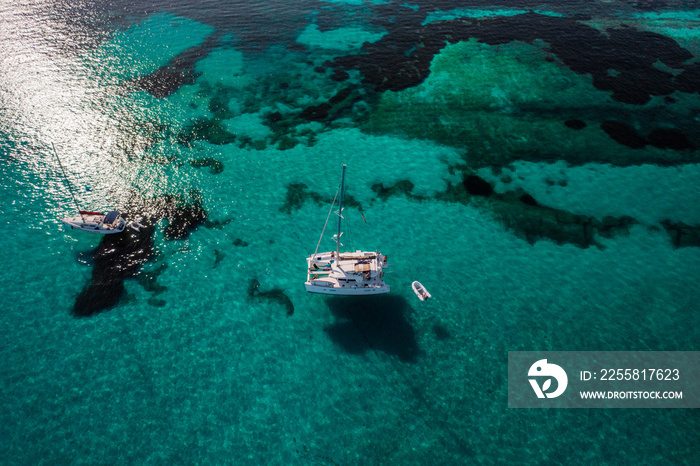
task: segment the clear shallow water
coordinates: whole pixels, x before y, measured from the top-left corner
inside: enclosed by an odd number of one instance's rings
[[[566,47],[552,50],[542,38],[489,45],[493,37],[459,40],[428,58],[393,65],[379,83],[368,82],[370,68],[344,69],[327,61],[362,52],[390,64],[397,55],[412,58],[444,32],[422,28],[423,40],[409,32],[454,18],[522,18],[521,10],[536,9],[553,22],[571,19],[597,30],[625,25],[670,36],[694,56],[680,64],[667,56],[653,66],[677,75],[695,62],[697,11],[634,9],[629,3],[525,2],[455,11],[449,4],[418,2],[417,9],[377,2],[247,3],[130,5],[117,2],[3,6],[0,12],[0,105],[3,303],[2,456],[9,463],[66,462],[297,463],[613,462],[624,463],[697,463],[697,417],[689,410],[508,411],[505,386],[507,350],[697,350],[700,249],[692,239],[698,226],[697,150],[648,144],[657,128],[675,129],[696,147],[698,95],[689,89],[652,92],[645,104],[601,87],[589,56],[590,73],[572,71]],[[140,265],[140,274],[124,280],[118,303],[88,317],[74,317],[76,301],[97,267],[92,256],[100,238],[64,232],[56,220],[73,208],[49,147],[54,142],[85,207],[130,209],[132,199],[176,195],[191,203],[190,191],[197,190],[210,222],[193,227],[186,239],[165,239],[167,220],[159,220],[152,234],[156,254]],[[304,258],[315,246],[328,206],[313,197],[333,198],[341,163],[348,164],[348,193],[361,203],[367,223],[362,222],[357,208],[348,208],[348,246],[379,249],[390,255],[390,296],[365,301],[328,299],[304,292]],[[618,142],[601,125],[612,120],[631,126],[646,143],[638,149]],[[486,197],[455,191],[472,172],[493,184],[496,193]],[[607,217],[634,221],[614,233],[597,226],[586,236],[584,223]],[[409,287],[416,278],[424,283],[436,299],[419,304]],[[668,224],[685,225],[686,242],[676,241]],[[659,85],[663,80],[650,71],[636,77]],[[611,44],[611,56],[627,56],[627,48]],[[535,198],[539,207],[518,201],[524,191]],[[586,123],[578,131],[563,124],[571,119]],[[626,69],[617,62],[610,76],[624,76]],[[177,74],[156,73],[170,62]],[[248,295],[254,279],[263,295]],[[485,23],[497,36],[500,23]],[[551,23],[570,31],[572,23]]]

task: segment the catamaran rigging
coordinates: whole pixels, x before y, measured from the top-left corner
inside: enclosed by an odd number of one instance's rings
[[[344,295],[367,295],[382,294],[390,292],[390,286],[383,281],[383,269],[388,267],[387,257],[383,255],[378,251],[369,251],[341,252],[341,246],[343,211],[344,186],[346,164],[342,168],[340,185],[332,204],[318,243],[315,252],[307,258],[307,279],[305,283],[306,291],[314,293]],[[337,232],[333,237],[336,242],[336,250],[332,251],[319,253],[318,250],[336,199],[338,199],[338,219]]]

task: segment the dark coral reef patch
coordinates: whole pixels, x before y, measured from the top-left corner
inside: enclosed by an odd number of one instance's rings
[[[574,214],[542,205],[531,195],[520,190],[501,194],[496,193],[491,183],[464,167],[462,182],[457,185],[449,185],[446,191],[435,196],[436,200],[474,205],[485,211],[490,212],[508,229],[532,244],[542,239],[548,239],[558,244],[571,244],[584,248],[599,244],[596,240],[596,234],[605,237],[628,232],[630,226],[636,222],[628,217],[614,218],[610,217],[600,220],[588,216]],[[412,184],[405,180],[389,188],[377,184],[374,189],[378,192],[378,199],[385,201],[391,196],[402,195],[412,196]],[[426,199],[416,196],[417,201]],[[381,191],[375,188],[381,186]]]
[[[195,141],[205,140],[212,144],[219,145],[223,145],[231,143],[236,140],[236,135],[228,131],[221,122],[221,119],[215,117],[210,119],[203,118],[194,120],[189,123],[178,133],[177,138],[178,143],[187,147],[191,147]]]
[[[662,149],[683,150],[693,150],[696,148],[686,135],[679,130],[674,128],[657,128],[650,133],[648,137],[649,144]]]
[[[304,183],[299,182],[288,184],[284,204],[279,208],[280,212],[290,214],[294,211],[299,209],[308,201],[312,201],[318,205],[329,204],[334,200],[331,198],[327,198],[316,192],[310,191],[308,186]],[[360,202],[356,200],[353,196],[346,193],[344,197],[344,207],[358,208],[362,212],[362,206]]]
[[[224,164],[216,158],[203,158],[201,159],[196,159],[189,162],[191,166],[196,168],[203,167],[209,167],[211,174],[218,174],[224,171]]]
[[[639,222],[628,216],[615,217],[609,216],[599,219],[591,216],[576,214],[542,205],[530,194],[520,189],[500,194],[493,192],[488,197],[470,192],[467,185],[474,185],[476,177],[480,179],[479,185],[485,185],[490,183],[464,167],[463,182],[456,186],[450,185],[446,191],[437,195],[436,199],[473,205],[493,214],[507,229],[532,244],[543,239],[548,239],[558,244],[571,244],[581,248],[593,246],[602,247],[596,237],[609,238],[628,233],[631,227]],[[700,247],[700,226],[668,221],[662,221],[662,226],[668,232],[675,247]]]
[[[565,125],[571,129],[580,130],[586,127],[587,126],[585,122],[580,120],[574,119],[569,120],[565,121]]]
[[[301,183],[290,183],[287,188],[284,204],[279,210],[285,213],[290,213],[301,208],[305,202],[310,200],[318,204],[322,203],[325,201],[323,197],[317,193],[308,190],[308,185]]]
[[[649,145],[662,149],[669,149],[679,151],[694,150],[695,146],[686,134],[675,128],[657,128],[652,130],[647,138],[640,134],[634,127],[622,122],[612,120],[601,123],[601,128],[614,140],[619,143],[634,149],[640,149]]]
[[[193,84],[199,74],[195,72],[195,68],[196,62],[205,57],[215,48],[219,45],[220,36],[217,32],[208,37],[201,45],[189,48],[177,56],[171,59],[169,63],[151,74],[139,77],[129,82],[134,88],[145,91],[158,98],[168,97],[179,89],[182,85]]]
[[[381,183],[374,184],[371,188],[375,193],[378,199],[385,201],[390,197],[401,194],[415,200],[424,200],[425,198],[417,195],[412,192],[415,186],[410,180],[402,180],[395,183],[394,185],[386,187]]]
[[[250,280],[247,293],[248,293],[248,298],[254,300],[264,300],[276,303],[280,305],[286,309],[286,315],[289,316],[293,315],[294,311],[294,306],[291,300],[282,289],[276,288],[266,291],[259,291],[260,283],[258,279],[255,278]]]
[[[637,132],[637,130],[631,126],[625,123],[611,120],[612,121],[606,121],[601,124],[601,128],[614,140],[619,143],[634,149],[640,149],[646,146],[647,142],[645,138]]]
[[[676,222],[668,220],[661,221],[661,224],[670,236],[672,244],[677,248],[684,247],[700,247],[700,226],[686,224],[682,222]]]
[[[364,82],[379,91],[397,91],[418,85],[429,75],[432,57],[447,45],[473,38],[490,45],[498,45],[516,41],[531,43],[539,39],[549,44],[549,51],[575,73],[592,75],[595,87],[611,92],[614,100],[631,104],[645,104],[654,95],[667,95],[676,90],[695,91],[699,88],[693,77],[699,73],[697,65],[686,65],[693,55],[670,38],[659,34],[627,27],[609,29],[604,33],[576,19],[528,13],[514,16],[479,19],[464,18],[421,25],[423,16],[417,12],[413,15],[405,14],[396,21],[383,23],[390,32],[377,42],[364,44],[360,54],[339,57],[325,64],[339,71],[357,69],[362,73]],[[677,77],[656,67],[657,62],[680,71]]]
[[[190,195],[192,201],[188,202],[181,198],[176,198],[175,208],[170,211],[167,217],[168,221],[168,225],[164,230],[164,236],[168,239],[185,239],[189,236],[190,232],[206,222],[207,218],[207,213],[203,207],[201,194],[196,190],[191,190]]]

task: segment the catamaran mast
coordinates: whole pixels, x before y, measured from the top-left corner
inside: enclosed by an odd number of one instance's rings
[[[338,216],[338,225],[336,238],[337,244],[337,260],[340,261],[340,243],[341,229],[342,213],[342,209],[344,193],[344,179],[346,166],[344,163],[342,166],[341,182],[340,191],[339,205]]]
[[[69,189],[70,194],[73,199],[76,206],[79,214],[84,222],[85,220],[80,207],[74,194],[71,186],[61,162],[54,145],[53,142],[51,142],[53,150],[57,158],[60,167],[64,175],[64,179]]]

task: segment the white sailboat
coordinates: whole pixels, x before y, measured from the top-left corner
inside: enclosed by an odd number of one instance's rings
[[[307,258],[307,277],[305,285],[307,292],[335,295],[372,295],[390,293],[390,286],[383,281],[383,269],[388,267],[387,257],[383,255],[378,251],[370,251],[340,252],[340,239],[342,235],[342,210],[344,191],[344,182],[346,165],[343,163],[342,170],[339,201],[337,233],[334,237],[337,243],[336,250],[318,253],[318,249],[335,202],[335,198],[315,252]]]
[[[118,211],[112,211],[105,213],[87,211],[81,209],[73,192],[65,171],[55,148],[52,142],[52,146],[60,167],[68,186],[72,198],[77,208],[78,215],[61,219],[62,223],[70,228],[86,232],[100,234],[110,234],[121,233],[127,225],[125,220]]]
[[[126,228],[126,221],[121,216],[120,212],[116,211],[111,211],[107,213],[93,212],[89,211],[79,210],[78,215],[61,219],[61,222],[72,229],[76,229],[85,232],[101,234],[111,234],[120,233]]]

